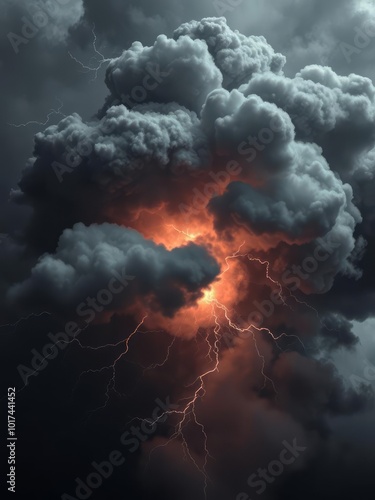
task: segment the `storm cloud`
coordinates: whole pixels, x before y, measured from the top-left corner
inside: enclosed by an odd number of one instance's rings
[[[15,53],[6,35],[0,44],[2,65],[20,61],[12,73],[5,70],[4,91],[15,98],[4,108],[6,121],[13,122],[63,93],[64,107],[36,125],[33,149],[28,126],[6,128],[6,138],[18,130],[21,148],[4,142],[11,212],[13,216],[5,221],[0,253],[4,268],[1,280],[4,352],[10,353],[3,364],[13,376],[19,365],[37,364],[30,386],[18,394],[25,415],[19,424],[22,436],[31,424],[40,431],[44,453],[35,452],[34,436],[27,437],[22,457],[29,466],[21,469],[35,491],[34,470],[42,470],[46,459],[55,467],[40,491],[41,499],[75,494],[75,478],[86,479],[91,461],[104,460],[124,432],[138,442],[136,452],[126,455],[127,469],[103,482],[97,498],[183,498],[198,497],[206,489],[208,498],[248,500],[255,491],[249,478],[278,459],[284,442],[298,442],[304,451],[282,475],[263,479],[268,500],[363,498],[373,489],[372,466],[375,449],[365,435],[371,432],[374,396],[368,369],[358,357],[362,328],[352,320],[368,321],[374,314],[374,282],[375,94],[370,44],[353,56],[353,65],[344,58],[342,43],[353,44],[356,33],[374,11],[369,3],[337,2],[252,1],[218,7],[218,2],[119,2],[72,1],[71,8],[51,5],[50,9],[49,23]],[[37,356],[74,316],[79,303],[103,290],[116,277],[130,282],[67,347],[64,356],[43,360]],[[132,425],[151,415],[155,398],[169,398],[180,408],[142,439]],[[15,31],[25,13],[32,14],[22,1],[13,2],[0,22]],[[362,369],[362,382],[354,387],[339,358],[350,355],[350,370]],[[60,465],[73,456],[62,475]],[[19,78],[30,73],[27,85]],[[40,401],[48,402],[45,416]]]

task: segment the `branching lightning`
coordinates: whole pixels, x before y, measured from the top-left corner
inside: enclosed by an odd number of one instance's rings
[[[72,54],[69,50],[68,55],[78,64],[80,65],[83,70],[87,73],[94,72],[94,78],[89,82],[92,82],[96,80],[98,76],[98,73],[102,67],[105,63],[109,63],[113,58],[106,58],[98,49],[96,44],[97,42],[97,36],[95,32],[95,23],[92,27],[92,31],[93,39],[92,45],[95,55],[89,60],[96,59],[97,65],[93,67],[83,63],[74,56]]]
[[[136,334],[144,323],[148,315],[145,315],[140,322],[136,327],[125,340],[122,340],[117,343],[113,344],[108,344],[96,347],[87,346],[83,346],[78,340],[79,346],[93,350],[99,350],[104,349],[110,347],[115,347],[124,344],[125,348],[123,352],[120,353],[111,365],[107,366],[104,366],[99,369],[93,369],[87,370],[81,373],[79,379],[84,375],[88,373],[98,373],[102,372],[106,370],[111,370],[111,377],[107,385],[105,395],[105,400],[104,404],[96,409],[91,411],[91,414],[103,409],[107,406],[110,398],[110,394],[111,390],[121,396],[121,394],[117,392],[116,387],[116,366],[119,361],[128,353],[129,349],[129,344],[131,340]]]
[[[260,370],[263,380],[263,385],[259,390],[264,390],[269,383],[277,397],[277,390],[276,385],[266,370],[266,356],[262,352],[258,342],[258,335],[266,333],[281,351],[278,341],[283,337],[292,337],[300,342],[304,348],[303,342],[297,336],[284,333],[276,335],[269,329],[265,327],[259,327],[251,323],[245,325],[240,318],[236,318],[235,310],[218,298],[219,290],[216,288],[226,280],[232,271],[232,261],[246,259],[250,262],[256,262],[265,268],[265,277],[270,287],[278,290],[278,295],[283,306],[290,307],[285,297],[282,284],[270,275],[270,262],[253,257],[244,250],[245,242],[241,242],[237,250],[222,258],[224,265],[216,281],[207,288],[198,302],[195,323],[197,334],[193,339],[198,343],[197,337],[201,336],[207,348],[205,358],[207,365],[185,389],[190,394],[179,399],[179,409],[168,409],[152,424],[156,424],[162,416],[166,416],[177,419],[172,433],[164,446],[176,439],[180,442],[185,456],[201,474],[204,482],[204,490],[206,498],[210,479],[208,470],[211,457],[209,449],[209,438],[204,424],[199,417],[199,405],[204,399],[207,393],[207,381],[211,376],[220,371],[220,360],[226,349],[222,347],[226,331],[234,332],[233,338],[243,339],[252,338],[254,349],[260,361]],[[91,415],[106,408],[109,403],[112,391],[121,397],[125,395],[118,392],[116,380],[118,363],[129,353],[130,343],[135,336],[140,334],[159,333],[165,330],[141,330],[150,314],[146,312],[142,319],[128,336],[118,342],[95,346],[85,345],[77,338],[72,339],[80,348],[95,351],[106,349],[116,348],[122,345],[124,347],[111,364],[95,369],[89,369],[81,373],[77,382],[76,386],[84,375],[98,373],[110,372],[110,377],[106,385],[104,401],[102,405],[88,413]],[[202,437],[202,457],[198,459],[196,454],[189,445],[189,438],[186,430],[192,426],[197,427]],[[163,367],[170,358],[173,346],[178,336],[178,325],[164,356],[161,361],[155,362],[149,366],[138,365],[143,368],[142,377],[147,371]],[[167,225],[184,237],[185,242],[193,242],[197,239],[205,237],[198,231],[182,231],[172,224]],[[200,321],[202,315],[209,318],[208,327],[203,336]],[[157,446],[150,453],[161,447]]]
[[[52,108],[48,114],[46,120],[43,122],[32,120],[25,123],[18,124],[8,123],[8,125],[16,128],[25,127],[32,125],[46,126],[49,122],[51,117],[54,115],[59,115],[63,117],[67,116],[63,113],[61,111],[64,105],[62,101],[58,98],[56,96],[56,100],[59,102],[60,106],[56,109]]]
[[[142,367],[144,368],[143,375],[144,375],[146,371],[152,370],[156,368],[160,368],[166,364],[170,357],[171,350],[175,342],[177,337],[174,336],[168,346],[166,354],[162,361],[158,363],[151,364],[151,365],[147,367]],[[146,332],[149,333],[151,332]]]
[[[33,317],[40,317],[44,315],[48,315],[51,316],[51,313],[47,311],[43,311],[39,313],[32,313],[27,316],[23,317],[22,317],[14,323],[12,323],[0,325],[0,328],[6,327],[10,327],[14,329],[16,329],[19,324],[23,321],[27,321],[29,319]]]

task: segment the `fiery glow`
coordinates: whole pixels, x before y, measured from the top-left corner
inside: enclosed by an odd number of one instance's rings
[[[130,226],[138,231],[146,238],[170,251],[192,243],[202,246],[213,256],[220,267],[220,272],[215,281],[202,291],[201,295],[198,299],[182,308],[172,317],[167,317],[147,306],[146,299],[137,304],[132,312],[139,321],[137,328],[127,338],[124,351],[109,368],[113,371],[107,387],[105,402],[109,400],[109,390],[115,390],[115,379],[116,363],[129,351],[129,342],[142,325],[147,332],[162,330],[167,332],[174,338],[181,337],[187,340],[204,338],[203,348],[205,352],[204,365],[194,381],[186,387],[189,391],[187,396],[179,400],[183,403],[181,409],[165,412],[172,417],[177,417],[177,422],[169,441],[179,438],[185,454],[202,474],[206,492],[209,482],[208,469],[210,456],[208,438],[205,428],[199,419],[199,408],[196,404],[206,396],[206,379],[220,370],[220,364],[226,340],[225,336],[229,331],[232,338],[243,338],[253,342],[254,352],[260,361],[260,371],[263,378],[263,389],[268,383],[276,395],[277,389],[274,382],[266,372],[266,358],[259,347],[258,335],[268,335],[279,348],[277,341],[286,334],[275,335],[271,330],[265,327],[258,327],[251,322],[239,321],[238,310],[239,304],[246,303],[251,285],[252,268],[257,265],[263,268],[263,279],[271,289],[278,291],[278,297],[283,305],[289,307],[281,284],[270,276],[270,262],[252,256],[252,252],[262,248],[262,244],[237,224],[234,232],[225,237],[215,230],[213,217],[208,210],[202,210],[187,220],[182,213],[170,213],[166,206],[162,205],[156,209],[150,210],[143,208],[132,214]],[[192,426],[198,428],[202,436],[202,445],[203,455],[197,458],[189,447],[188,429]],[[173,344],[173,340],[162,363],[144,367],[144,371],[162,366],[168,361]],[[198,337],[199,332],[204,334]]]
[[[248,279],[248,273],[245,260],[246,254],[245,248],[249,246],[249,234],[246,241],[241,235],[227,240],[222,239],[215,230],[212,216],[206,210],[188,220],[181,214],[169,214],[163,205],[156,210],[151,211],[142,209],[133,216],[132,227],[157,244],[163,245],[169,250],[193,243],[205,247],[220,265],[221,272],[214,283],[209,286],[195,304],[182,309],[172,318],[166,318],[157,312],[148,311],[148,318],[145,325],[150,328],[161,327],[173,334],[178,330],[186,338],[191,338],[195,336],[199,328],[215,327],[215,321],[212,315],[212,302],[215,300],[226,305],[230,311],[237,303],[245,298]],[[141,318],[145,311],[144,304],[140,304],[137,316]]]
[[[210,304],[216,298],[215,291],[215,290],[210,287],[209,289],[204,292],[203,297],[201,300],[201,303],[204,304]]]

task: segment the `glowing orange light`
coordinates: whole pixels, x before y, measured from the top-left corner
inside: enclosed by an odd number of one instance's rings
[[[250,234],[243,235],[241,231],[235,231],[231,238],[225,238],[215,230],[213,215],[207,210],[202,210],[198,213],[188,218],[182,213],[170,212],[164,204],[151,210],[141,209],[133,213],[132,227],[138,231],[146,238],[163,246],[170,251],[192,243],[202,246],[213,256],[220,267],[220,272],[215,281],[206,289],[202,291],[202,296],[196,300],[194,304],[190,303],[178,311],[173,318],[167,318],[155,311],[147,311],[148,315],[146,326],[152,328],[159,327],[171,333],[188,338],[194,337],[200,328],[215,328],[215,318],[212,313],[213,301],[218,301],[232,311],[239,302],[246,297],[246,288],[248,284],[248,270],[246,266],[246,257],[251,245],[256,242],[251,240]],[[145,303],[139,303],[137,317],[141,318],[145,313]]]
[[[202,299],[200,300],[203,302],[209,304],[215,299],[215,291],[211,288],[209,289],[204,291],[204,294]]]

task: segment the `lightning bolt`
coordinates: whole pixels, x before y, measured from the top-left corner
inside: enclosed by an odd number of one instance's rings
[[[260,259],[249,255],[248,257],[250,261],[254,261],[266,266],[266,277],[269,281],[277,286],[279,290],[278,296],[282,301],[284,306],[287,306],[290,310],[295,311],[286,301],[283,294],[284,290],[288,293],[289,297],[293,299],[297,303],[304,306],[312,311],[318,320],[321,326],[328,328],[327,327],[316,309],[312,306],[306,302],[301,300],[287,287],[283,287],[281,283],[275,280],[271,277],[269,273],[270,267],[270,261],[263,261]],[[306,347],[298,336],[294,336],[296,337],[306,351]],[[280,336],[287,336],[289,335],[283,334]],[[288,336],[293,337],[292,334]]]
[[[0,328],[6,327],[10,327],[14,329],[16,329],[19,324],[23,321],[27,321],[29,319],[33,317],[40,317],[44,315],[48,315],[51,316],[51,313],[47,311],[43,311],[39,313],[32,313],[27,316],[23,317],[22,317],[14,323],[12,323],[0,325]]]
[[[280,282],[277,281],[272,278],[271,277],[269,273],[270,266],[270,262],[266,260],[267,261],[262,261],[261,259],[248,255],[248,259],[253,262],[257,262],[266,267],[266,270],[265,275],[268,281],[269,281],[277,287],[279,291],[278,295],[280,299],[285,307],[287,305],[283,295],[283,288]]]
[[[110,343],[99,346],[84,345],[77,337],[71,341],[77,343],[81,349],[85,349],[95,351],[111,348],[115,348],[125,343],[125,349],[118,357],[111,366],[104,366],[98,369],[91,369],[83,371],[78,378],[74,388],[73,393],[77,388],[82,377],[87,374],[98,373],[111,369],[113,375],[116,368],[116,365],[119,360],[129,352],[129,343],[132,337],[137,333],[141,334],[160,333],[164,332],[164,330],[153,330],[141,331],[140,329],[148,315],[145,315],[142,320],[137,326],[136,328],[125,341],[121,340],[115,343]],[[142,366],[143,370],[142,376],[148,371],[165,365],[165,363],[169,360],[172,347],[176,341],[177,337],[173,336],[172,340],[168,345],[165,357],[160,361],[147,366]],[[106,397],[108,403],[109,393],[111,389],[119,395],[123,396],[117,392],[115,388],[115,380],[113,376],[107,386]],[[105,407],[107,403],[102,407],[101,407],[96,410],[92,410],[95,412]],[[134,389],[134,392],[138,385],[138,381]]]
[[[65,113],[60,112],[64,105],[62,101],[58,98],[56,98],[60,105],[57,109],[52,108],[48,114],[46,120],[43,122],[32,120],[28,122],[19,124],[8,123],[8,125],[17,128],[30,126],[28,125],[35,125],[44,126],[48,124],[52,115],[61,115],[62,117],[66,117]]]
[[[116,389],[116,367],[119,361],[128,353],[129,349],[129,344],[131,340],[137,333],[141,327],[148,316],[149,315],[145,315],[140,322],[136,327],[125,340],[122,340],[117,343],[113,344],[108,344],[96,347],[84,346],[78,341],[81,347],[90,349],[95,350],[99,350],[104,349],[110,347],[115,347],[124,344],[125,348],[110,366],[104,366],[99,369],[92,369],[82,372],[80,376],[78,382],[82,376],[88,373],[100,373],[106,370],[111,370],[111,377],[107,385],[105,395],[105,399],[104,404],[96,409],[90,411],[90,415],[104,409],[107,405],[110,399],[110,392],[112,391],[121,396],[122,396]]]
[[[283,334],[275,336],[269,328],[259,328],[252,324],[242,327],[236,324],[232,318],[229,309],[215,298],[213,290],[209,290],[205,294],[204,301],[212,305],[212,315],[215,325],[213,330],[214,340],[210,341],[210,331],[206,333],[205,340],[207,347],[206,359],[210,361],[211,367],[199,375],[187,388],[199,383],[192,396],[184,398],[180,401],[188,400],[183,410],[173,410],[163,413],[170,415],[179,415],[180,419],[175,427],[175,431],[165,444],[156,447],[151,450],[149,457],[149,463],[152,455],[157,449],[168,445],[174,439],[180,439],[186,457],[188,457],[203,477],[205,498],[207,497],[207,490],[210,479],[207,470],[209,458],[212,458],[209,451],[207,434],[204,425],[199,419],[197,413],[197,403],[205,397],[206,393],[205,380],[220,369],[220,342],[222,338],[222,322],[219,317],[217,310],[222,311],[226,324],[238,333],[251,333],[256,353],[261,361],[261,373],[263,377],[263,389],[270,383],[277,396],[277,391],[274,381],[265,373],[266,361],[265,357],[260,351],[257,340],[256,333],[267,332],[276,343],[282,337],[294,337],[303,344],[298,336]],[[236,252],[224,258],[226,266],[218,277],[221,277],[229,271],[231,259],[247,257],[251,261],[255,261],[266,267],[266,278],[272,285],[278,288],[280,298],[283,304],[288,305],[283,295],[283,286],[269,275],[270,263],[251,256],[247,253],[240,253],[245,243],[244,241]],[[204,457],[202,467],[198,464],[191,451],[184,430],[192,421],[199,428],[203,438]],[[167,224],[184,236],[190,241],[196,239],[199,235],[180,230],[173,225]],[[157,423],[157,419],[153,424]]]
[[[208,446],[208,437],[204,426],[198,419],[196,411],[196,405],[198,401],[203,399],[206,394],[205,383],[205,379],[211,374],[219,370],[219,342],[220,338],[219,333],[220,326],[217,322],[214,329],[215,340],[213,344],[210,348],[214,353],[213,366],[209,369],[197,377],[196,382],[199,381],[199,385],[191,397],[181,399],[180,402],[186,399],[188,401],[182,410],[168,410],[158,417],[152,424],[156,424],[159,420],[165,416],[178,415],[180,418],[175,427],[175,431],[165,444],[154,447],[149,454],[149,464],[152,455],[156,450],[166,446],[174,440],[180,438],[185,456],[192,462],[197,470],[202,474],[204,482],[204,490],[205,498],[207,498],[207,493],[208,483],[211,482],[207,471],[208,459],[213,457],[210,454]],[[199,428],[203,438],[204,458],[202,466],[197,463],[190,449],[184,430],[191,421]],[[139,420],[144,421],[146,420],[137,418]]]
[[[149,462],[153,453],[159,448],[166,446],[174,440],[179,440],[185,456],[201,474],[204,484],[204,493],[206,499],[208,486],[211,482],[208,471],[209,460],[213,458],[209,450],[209,439],[203,422],[199,419],[198,410],[199,403],[203,401],[207,393],[206,384],[208,378],[220,370],[221,343],[224,336],[223,330],[224,326],[235,332],[239,337],[246,332],[251,335],[255,350],[261,364],[260,370],[263,380],[262,390],[270,383],[277,398],[277,389],[274,381],[266,372],[266,359],[258,344],[258,334],[268,333],[279,349],[278,341],[283,337],[292,337],[300,342],[304,346],[298,336],[284,333],[276,335],[269,329],[264,327],[260,328],[253,324],[238,324],[229,308],[215,297],[215,290],[211,287],[204,294],[203,301],[211,306],[211,314],[213,327],[207,329],[206,334],[202,337],[207,347],[206,358],[208,365],[185,389],[193,388],[191,394],[178,400],[183,409],[168,409],[152,422],[148,419],[137,417],[133,419],[146,422],[153,425],[166,415],[170,417],[177,417],[172,434],[164,444],[153,448],[149,456]],[[134,336],[141,333],[153,333],[140,331],[148,315],[146,314],[128,337],[118,342],[97,347],[83,345],[78,339],[72,339],[84,349],[97,350],[117,347],[124,344],[124,349],[115,359],[112,364],[96,369],[92,369],[82,372],[79,379],[85,374],[98,373],[110,370],[111,375],[106,387],[104,403],[96,409],[91,411],[90,415],[105,408],[110,400],[111,391],[120,395],[116,389],[116,369],[119,362],[129,351],[130,343]],[[235,259],[246,258],[251,262],[256,262],[265,267],[265,277],[270,284],[271,288],[277,287],[279,296],[284,306],[288,305],[284,296],[282,284],[270,276],[270,262],[252,256],[243,250],[245,243],[244,241],[236,251],[224,258],[225,265],[218,278],[222,278],[231,268],[231,261]],[[189,441],[187,429],[192,426],[198,428],[202,438],[202,456],[199,460],[189,446]],[[142,377],[148,370],[163,366],[168,360],[177,337],[173,337],[167,348],[167,352],[162,360],[147,367],[143,367]],[[180,230],[172,224],[167,224],[182,235],[190,242],[202,235]],[[197,316],[194,321],[197,325]]]
[[[95,32],[95,24],[93,24],[92,29],[93,40],[92,45],[95,55],[89,60],[96,59],[97,65],[93,67],[83,63],[74,56],[72,54],[69,50],[68,52],[69,56],[78,64],[79,64],[84,71],[85,73],[94,72],[94,78],[89,82],[92,82],[96,80],[98,76],[98,73],[104,64],[112,61],[112,58],[106,58],[97,48],[97,36]]]
[[[144,376],[145,372],[156,368],[161,367],[165,365],[169,359],[171,351],[172,348],[175,342],[177,337],[175,336],[173,336],[173,337],[167,348],[167,351],[165,356],[161,362],[157,363],[155,363],[147,367],[143,367],[144,369],[143,374]],[[146,332],[149,333],[151,332]]]
[[[192,241],[196,239],[199,235],[198,233],[195,234],[187,232],[187,231],[180,230],[177,228],[172,224],[166,224],[166,227],[170,227],[172,228],[181,234],[183,234],[189,240],[187,241]]]

